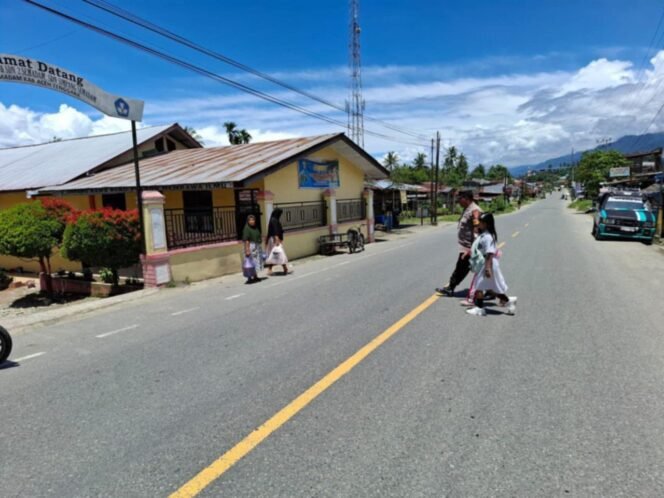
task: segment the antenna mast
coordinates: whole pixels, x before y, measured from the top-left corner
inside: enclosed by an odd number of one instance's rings
[[[346,101],[346,108],[348,116],[348,133],[351,139],[361,147],[364,147],[364,125],[363,114],[365,106],[365,102],[362,96],[361,63],[361,58],[360,39],[361,29],[359,23],[359,0],[350,0],[350,34],[349,51],[350,53],[349,64],[351,76],[350,95],[350,99]]]

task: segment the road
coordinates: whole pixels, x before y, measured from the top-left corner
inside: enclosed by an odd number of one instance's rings
[[[664,496],[664,330],[661,313],[664,267],[661,253],[638,243],[593,241],[588,216],[573,214],[555,196],[498,219],[499,240],[505,242],[502,268],[513,295],[520,297],[516,317],[505,316],[496,308],[486,317],[467,316],[456,298],[432,298],[433,288],[445,282],[455,262],[455,231],[453,225],[390,242],[369,245],[366,251],[298,264],[295,274],[244,287],[238,279],[159,294],[137,303],[19,335],[15,340],[17,366],[0,370],[1,420],[0,493],[3,497],[124,497],[164,496],[199,488],[203,497],[606,496]]]

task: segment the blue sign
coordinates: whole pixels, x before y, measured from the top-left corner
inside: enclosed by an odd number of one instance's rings
[[[315,161],[303,159],[298,161],[298,166],[299,188],[306,188],[324,189],[328,188],[339,188],[340,184],[339,177],[339,166],[338,161]]]
[[[128,104],[124,99],[120,98],[118,98],[115,102],[115,107],[118,115],[123,117],[127,117],[129,115],[130,109]]]

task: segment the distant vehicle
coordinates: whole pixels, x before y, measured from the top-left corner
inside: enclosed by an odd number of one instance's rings
[[[600,240],[608,238],[626,238],[640,240],[648,244],[652,243],[655,232],[656,219],[654,214],[644,202],[642,194],[638,191],[612,191],[601,194],[599,201],[599,207],[594,217],[592,233],[596,240]]]

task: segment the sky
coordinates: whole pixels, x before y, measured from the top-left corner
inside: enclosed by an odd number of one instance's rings
[[[393,150],[405,161],[429,149],[430,137],[440,130],[443,147],[457,146],[472,164],[524,165],[595,146],[600,139],[664,130],[664,112],[657,113],[664,100],[664,2],[651,0],[544,0],[533,2],[512,0],[436,1],[361,0],[360,11],[363,96],[365,100],[365,148],[378,159]],[[340,127],[264,101],[53,16],[19,0],[0,0],[0,52],[32,57],[76,72],[109,92],[146,101],[142,127],[176,122],[196,129],[208,147],[228,144],[222,123],[232,120],[259,141],[346,131]],[[348,0],[255,0],[248,2],[193,0],[108,0],[115,5],[186,38],[342,107],[348,96]],[[128,129],[129,122],[107,117],[82,102],[43,88],[4,82],[0,84],[0,148],[112,132]],[[345,124],[346,114],[138,28],[78,0],[39,0],[43,3],[234,80]],[[409,131],[409,135],[383,126],[382,121]]]

